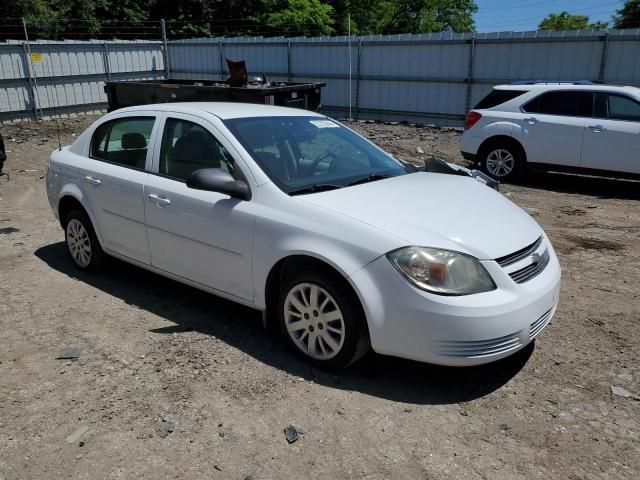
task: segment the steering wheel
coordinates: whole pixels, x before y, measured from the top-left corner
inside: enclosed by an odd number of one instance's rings
[[[313,160],[309,166],[305,168],[304,175],[312,175],[315,170],[315,169],[320,162],[324,159],[330,157],[336,158],[335,154],[331,152],[327,152],[318,156],[318,157]]]

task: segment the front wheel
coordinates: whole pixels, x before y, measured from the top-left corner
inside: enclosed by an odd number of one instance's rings
[[[483,171],[496,180],[502,181],[513,180],[519,175],[523,167],[523,159],[520,150],[512,145],[493,145],[483,150],[481,157],[481,167]]]
[[[369,348],[369,337],[363,312],[358,299],[346,282],[335,275],[315,270],[297,270],[285,279],[278,303],[281,328],[285,337],[296,352],[312,363],[329,368],[344,368],[358,360]]]

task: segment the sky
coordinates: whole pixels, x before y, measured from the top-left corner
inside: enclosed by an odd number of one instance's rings
[[[565,10],[572,14],[589,16],[590,22],[601,21],[610,21],[612,15],[623,6],[625,0],[480,0],[474,0],[480,10],[474,15],[477,32],[514,31],[521,31],[536,30],[540,21],[550,13],[559,13]]]

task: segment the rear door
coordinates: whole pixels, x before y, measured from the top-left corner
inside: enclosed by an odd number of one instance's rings
[[[521,126],[521,134],[520,139],[525,149],[528,163],[574,166],[579,166],[587,116],[591,115],[592,101],[592,93],[587,91],[556,90],[542,94],[530,101],[521,108],[522,112],[516,115]]]
[[[589,119],[585,135],[582,157],[580,166],[586,168],[640,174],[640,101],[624,94],[602,92],[595,94],[594,118]]]
[[[136,115],[126,115],[103,123],[94,130],[88,154],[89,158],[84,161],[79,173],[83,192],[87,197],[94,212],[102,240],[102,247],[108,250],[146,264],[150,264],[150,255],[145,226],[145,209],[143,199],[143,187],[149,174],[144,170],[151,165],[151,141],[156,123],[156,113],[136,113]]]

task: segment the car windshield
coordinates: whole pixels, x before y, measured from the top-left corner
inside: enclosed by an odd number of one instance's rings
[[[408,173],[412,170],[382,151],[347,128],[332,120],[322,117],[286,116],[288,117],[264,117],[231,119],[224,122],[230,130],[274,183],[288,194],[301,194],[344,187]]]

